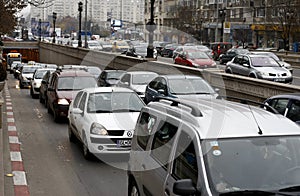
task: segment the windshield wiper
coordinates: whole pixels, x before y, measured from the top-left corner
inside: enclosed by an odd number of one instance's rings
[[[291,186],[283,188],[278,191],[282,192],[300,192],[300,185],[293,185],[295,186]]]
[[[259,190],[242,190],[238,191],[233,191],[219,194],[222,195],[263,195],[267,196],[272,195],[290,195],[292,194],[287,194],[276,191]]]

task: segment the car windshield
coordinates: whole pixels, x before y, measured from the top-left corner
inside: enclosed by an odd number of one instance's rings
[[[126,112],[140,112],[141,108],[145,105],[143,103],[136,93],[130,92],[104,92],[106,93],[100,92],[102,93],[91,93],[88,100],[87,107],[87,112],[90,113],[110,113],[115,112],[113,113]]]
[[[30,73],[34,73],[37,68],[38,67],[23,67],[22,73],[26,74]]]
[[[194,94],[211,94],[216,92],[212,89],[212,88],[205,80],[201,79],[170,79],[169,82],[170,93],[173,94],[179,95]]]
[[[207,169],[207,173],[210,186],[218,193],[239,192],[246,191],[244,190],[252,191],[281,190],[300,185],[300,153],[299,149],[300,143],[300,136],[291,136],[269,137],[240,138],[229,139],[207,140],[203,141],[203,151],[205,164]]]
[[[251,61],[253,66],[256,67],[280,67],[280,66],[277,62],[277,61],[270,57],[266,56],[258,56],[256,57],[251,57]]]
[[[188,52],[188,55],[187,56],[191,59],[210,59],[210,58],[206,53],[197,51],[198,52]]]
[[[132,76],[132,84],[139,85],[143,84],[147,84],[158,75],[156,74],[152,73],[154,74],[136,74]]]
[[[36,72],[35,71],[34,78],[37,79],[42,79],[43,78],[45,74],[48,70],[40,70]]]
[[[60,91],[73,90],[80,90],[86,88],[92,87],[96,87],[97,85],[97,83],[94,77],[83,77],[78,76],[74,77],[63,77],[59,78],[58,83],[58,88],[56,88]]]

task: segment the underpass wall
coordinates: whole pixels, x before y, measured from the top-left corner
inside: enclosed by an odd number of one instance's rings
[[[102,69],[119,69],[131,71],[140,70],[157,72],[159,74],[190,74],[202,76],[204,78],[214,87],[219,89],[219,93],[224,96],[230,96],[243,98],[261,102],[262,101],[271,96],[284,93],[300,92],[300,87],[293,85],[277,83],[240,76],[223,73],[216,69],[208,69],[202,70],[195,68],[160,62],[158,61],[133,58],[120,55],[97,51],[92,51],[84,49],[45,43],[40,43],[40,58],[42,62],[49,63],[54,63],[58,65],[69,64],[73,64],[92,65],[100,67]]]

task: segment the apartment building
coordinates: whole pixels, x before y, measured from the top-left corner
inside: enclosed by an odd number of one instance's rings
[[[235,44],[246,44],[251,43],[257,47],[285,47],[289,42],[289,45],[296,41],[300,41],[299,32],[300,17],[298,13],[300,9],[300,2],[297,0],[155,0],[154,7],[155,23],[157,24],[157,28],[154,34],[154,40],[160,40],[176,42],[187,42],[196,39],[202,42],[209,42],[222,41],[231,42]],[[145,23],[150,17],[150,6],[145,3]]]

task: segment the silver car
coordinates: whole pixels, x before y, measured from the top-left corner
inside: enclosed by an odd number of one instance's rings
[[[286,83],[291,83],[293,79],[291,72],[287,69],[278,63],[277,61],[270,57],[265,55],[251,54],[240,54],[242,55],[238,55],[229,62],[226,64],[225,71],[226,73],[237,74],[254,78],[262,79],[272,81]]]

